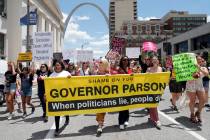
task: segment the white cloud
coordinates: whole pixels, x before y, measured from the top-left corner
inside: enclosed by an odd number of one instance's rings
[[[86,16],[76,16],[76,18],[79,22],[80,21],[90,20],[90,17]]]
[[[90,17],[88,16],[72,16],[70,20],[70,22],[84,21],[90,20]],[[66,13],[62,13],[63,15],[63,22],[65,22],[65,21],[68,16]]]
[[[145,21],[146,19],[146,21],[152,19],[160,19],[158,18],[153,16],[151,17],[138,17],[138,20],[141,20]]]
[[[91,40],[94,38],[92,37],[85,31],[80,30],[80,27],[78,23],[76,22],[83,20],[89,20],[90,18],[86,16],[80,16],[74,17],[75,16],[71,17],[70,22],[68,24],[65,35],[65,42],[63,43],[75,43],[82,39],[87,40]],[[63,19],[64,23],[67,17],[67,14],[66,13],[62,13],[64,18]]]
[[[210,22],[210,16],[207,16],[207,22]]]

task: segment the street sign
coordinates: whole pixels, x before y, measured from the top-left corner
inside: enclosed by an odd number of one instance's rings
[[[23,25],[36,25],[37,23],[37,9],[30,9],[29,16],[29,21],[28,18],[27,14],[23,16],[20,20],[20,24]]]

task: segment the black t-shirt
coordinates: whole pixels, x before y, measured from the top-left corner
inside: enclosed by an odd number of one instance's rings
[[[5,78],[8,82],[9,83],[16,83],[16,78],[17,74],[13,74],[11,71],[7,71],[6,73],[5,71]]]
[[[37,70],[36,75],[37,73],[37,77],[38,89],[38,94],[44,94],[45,92],[44,80],[42,80],[41,81],[40,76],[44,76],[49,77],[49,75],[52,73],[50,72],[49,71],[44,73],[39,70]]]

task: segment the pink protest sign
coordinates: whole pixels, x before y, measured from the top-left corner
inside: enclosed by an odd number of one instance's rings
[[[125,44],[125,39],[123,38],[114,37],[111,42],[112,50],[118,52],[120,54],[122,54],[122,49]]]
[[[147,51],[152,51],[157,52],[157,45],[155,43],[151,42],[144,42],[143,45],[142,49],[144,52]]]

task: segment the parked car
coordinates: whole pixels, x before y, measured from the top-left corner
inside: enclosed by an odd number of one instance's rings
[[[0,67],[1,65],[0,72],[0,105],[1,105],[5,102],[5,98],[4,89],[5,79],[4,75],[7,70],[7,61],[5,60],[0,60]]]

